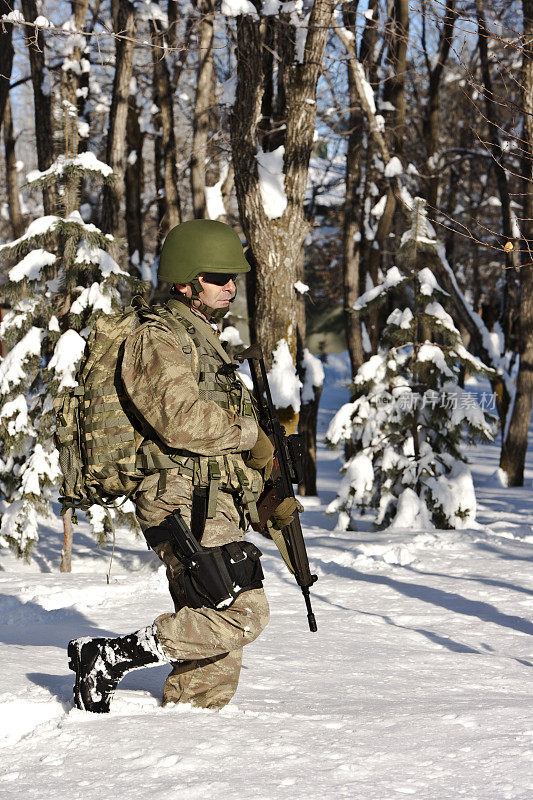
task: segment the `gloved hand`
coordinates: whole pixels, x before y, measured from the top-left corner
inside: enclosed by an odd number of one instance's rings
[[[289,525],[293,520],[297,511],[300,513],[304,511],[304,507],[299,503],[297,499],[293,497],[288,497],[283,500],[275,510],[271,516],[269,522],[276,529],[281,530]]]
[[[268,480],[272,472],[274,453],[274,448],[270,440],[263,430],[259,426],[259,433],[257,441],[250,451],[250,455],[245,461],[246,466],[258,470],[264,470],[264,479]]]

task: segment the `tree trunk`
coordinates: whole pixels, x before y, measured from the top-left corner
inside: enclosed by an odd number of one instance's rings
[[[31,72],[33,88],[36,145],[39,170],[43,171],[50,167],[54,158],[51,90],[50,77],[45,58],[45,41],[42,29],[29,28],[26,34],[26,44],[29,51]],[[43,197],[44,213],[48,215],[55,212],[57,198],[55,188],[51,186],[43,187]],[[22,6],[25,19],[29,22],[34,22],[38,15],[36,0],[22,0]]]
[[[429,79],[428,95],[425,116],[423,120],[423,135],[426,148],[427,165],[426,198],[428,205],[428,217],[433,220],[438,202],[439,182],[439,176],[435,159],[439,146],[440,116],[440,92],[442,76],[451,46],[457,12],[454,7],[456,0],[446,0],[446,4],[440,38],[438,52],[435,64],[430,70]]]
[[[81,84],[83,52],[85,48],[85,40],[81,43],[77,35],[72,49],[68,54],[62,68],[61,79],[61,91],[63,103],[65,142],[65,154],[68,159],[78,155],[80,139],[78,125],[78,114],[79,92]],[[64,203],[66,216],[79,207],[79,196],[80,182],[79,178],[71,176],[65,188]],[[76,30],[84,30],[88,9],[89,0],[77,0],[71,4]]]
[[[163,178],[165,201],[165,214],[161,222],[160,236],[164,238],[170,229],[181,222],[181,206],[178,188],[178,179],[176,165],[177,160],[171,87],[169,73],[165,53],[165,41],[164,32],[159,21],[151,21],[150,25],[153,50],[155,104],[160,108],[161,134],[161,144],[163,159]]]
[[[164,225],[163,223],[166,213],[166,202],[164,184],[164,156],[162,140],[162,128],[161,113],[159,108],[156,104],[157,96],[155,92],[155,75],[154,77],[154,94],[153,98],[154,104],[153,122],[154,132],[154,176],[156,195],[157,221],[157,228],[156,255],[160,253],[163,239],[162,233]]]
[[[128,155],[127,159],[125,180],[126,188],[126,226],[129,256],[132,274],[142,264],[144,257],[144,248],[142,231],[143,221],[141,197],[142,197],[143,169],[143,135],[140,130],[138,109],[134,95],[130,95],[129,101],[127,125],[127,149]]]
[[[208,154],[208,141],[210,133],[210,125],[213,102],[213,84],[214,74],[213,51],[214,29],[214,0],[197,0],[197,6],[202,15],[200,26],[199,49],[199,61],[193,123],[193,139],[190,169],[192,199],[195,218],[203,218],[207,217],[206,208],[205,190],[206,184],[206,165]]]
[[[514,241],[511,209],[507,177],[504,165],[504,154],[499,139],[498,117],[493,88],[488,51],[488,39],[492,37],[486,24],[483,4],[483,0],[476,0],[476,12],[478,24],[478,44],[484,88],[484,96],[486,115],[486,120],[488,124],[488,138],[492,155],[492,163],[497,183],[502,212],[502,231],[501,244],[502,250],[507,241]],[[516,254],[514,249],[505,254],[507,268],[513,268],[517,266]]]
[[[231,121],[231,131],[236,190],[242,226],[257,266],[255,277],[255,303],[251,310],[257,339],[263,347],[267,364],[271,363],[272,353],[280,339],[286,340],[296,361],[298,304],[304,302],[293,286],[303,267],[303,243],[309,229],[303,210],[309,160],[312,146],[316,111],[315,93],[332,12],[332,3],[327,0],[315,0],[311,12],[303,62],[288,65],[289,84],[286,88],[286,126],[284,138],[284,188],[288,203],[280,217],[270,219],[265,212],[261,196],[257,159],[257,139],[264,85],[263,76],[263,47],[267,25],[265,17],[257,21],[246,16],[237,19],[237,71],[238,77],[236,99]],[[298,416],[288,408],[285,421],[295,429]]]
[[[351,374],[353,379],[364,360],[361,325],[360,319],[352,310],[354,304],[360,295],[360,288],[361,195],[357,193],[361,176],[361,162],[364,122],[360,105],[359,95],[353,70],[347,63],[350,112],[349,133],[346,157],[346,188],[343,227],[343,281],[344,303],[344,325],[347,345],[351,366]],[[345,27],[355,36],[356,14],[358,2],[344,6],[343,13]]]
[[[0,130],[3,123],[6,103],[8,99],[14,52],[12,41],[12,33],[13,25],[5,22],[0,22]],[[4,15],[9,14],[13,8],[13,4],[6,1],[8,0],[0,0],[0,18]]]
[[[519,324],[520,328],[520,360],[515,399],[507,437],[502,450],[500,466],[506,472],[509,486],[523,486],[524,469],[533,400],[533,272],[531,267],[525,266],[520,269],[520,284],[521,288]],[[523,144],[524,152],[522,169],[524,206],[523,217],[523,250],[527,252],[533,241],[533,0],[523,0],[524,30],[523,63],[523,91],[524,123]]]
[[[71,572],[72,547],[73,539],[72,510],[69,508],[62,517],[63,523],[63,543],[60,567],[60,572]]]
[[[302,496],[317,496],[317,458],[316,453],[318,412],[320,399],[322,392],[322,387],[314,387],[314,398],[310,403],[302,404],[300,415],[298,431],[303,437],[304,444],[303,453],[303,479],[298,488],[298,493]]]
[[[136,22],[133,3],[128,0],[117,0],[116,12],[114,26],[115,32],[123,34],[125,38],[117,38],[115,52],[115,68],[106,153],[106,162],[114,171],[114,180],[110,183],[105,184],[103,191],[101,226],[104,231],[115,235],[119,234],[121,205],[125,192],[125,167],[126,133],[130,84],[133,69],[134,45]]]
[[[14,238],[17,239],[24,233],[25,226],[21,210],[19,191],[19,182],[16,164],[15,143],[10,99],[8,95],[5,105],[3,129],[5,152],[7,193],[9,213]]]

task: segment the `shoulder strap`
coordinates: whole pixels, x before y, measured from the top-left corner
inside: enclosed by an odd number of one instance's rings
[[[214,348],[224,361],[226,363],[234,363],[222,346],[217,336],[208,323],[202,320],[183,303],[171,298],[167,304],[169,308],[169,314],[175,321],[175,314],[182,318],[193,326],[197,336],[207,342],[210,346]]]

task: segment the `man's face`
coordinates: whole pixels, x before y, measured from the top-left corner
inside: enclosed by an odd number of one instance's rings
[[[228,307],[236,291],[236,287],[233,275],[219,275],[213,274],[212,276],[208,273],[201,273],[198,277],[203,290],[199,295],[200,299],[209,307],[214,309]],[[212,277],[215,282],[209,280]],[[221,282],[226,279],[224,283]]]
[[[230,303],[236,292],[235,275],[230,275],[211,273],[201,273],[198,278],[203,290],[199,294],[200,300],[210,308],[215,309],[229,307]],[[175,284],[177,290],[188,298],[192,298],[192,287],[188,284]]]

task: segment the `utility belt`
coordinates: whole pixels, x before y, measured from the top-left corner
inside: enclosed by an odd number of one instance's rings
[[[259,523],[256,504],[256,499],[262,490],[262,482],[258,472],[247,468],[239,455],[214,456],[210,457],[167,452],[166,454],[154,440],[145,440],[137,452],[136,466],[146,474],[159,472],[158,487],[156,497],[160,497],[166,491],[167,471],[171,469],[190,478],[196,490],[201,488],[205,491],[206,503],[205,518],[212,519],[216,513],[217,500],[219,489],[237,494],[249,518],[250,524]]]
[[[199,544],[199,538],[195,537],[181,516],[177,509],[159,525],[147,529],[144,534],[148,543],[153,549],[164,543],[170,543],[175,555],[183,566],[183,570],[174,575],[172,586],[184,604],[192,608],[206,607],[221,610],[229,607],[241,593],[248,590],[261,588],[264,575],[260,562],[261,552],[253,543],[244,541],[232,542],[216,547],[204,547]]]

